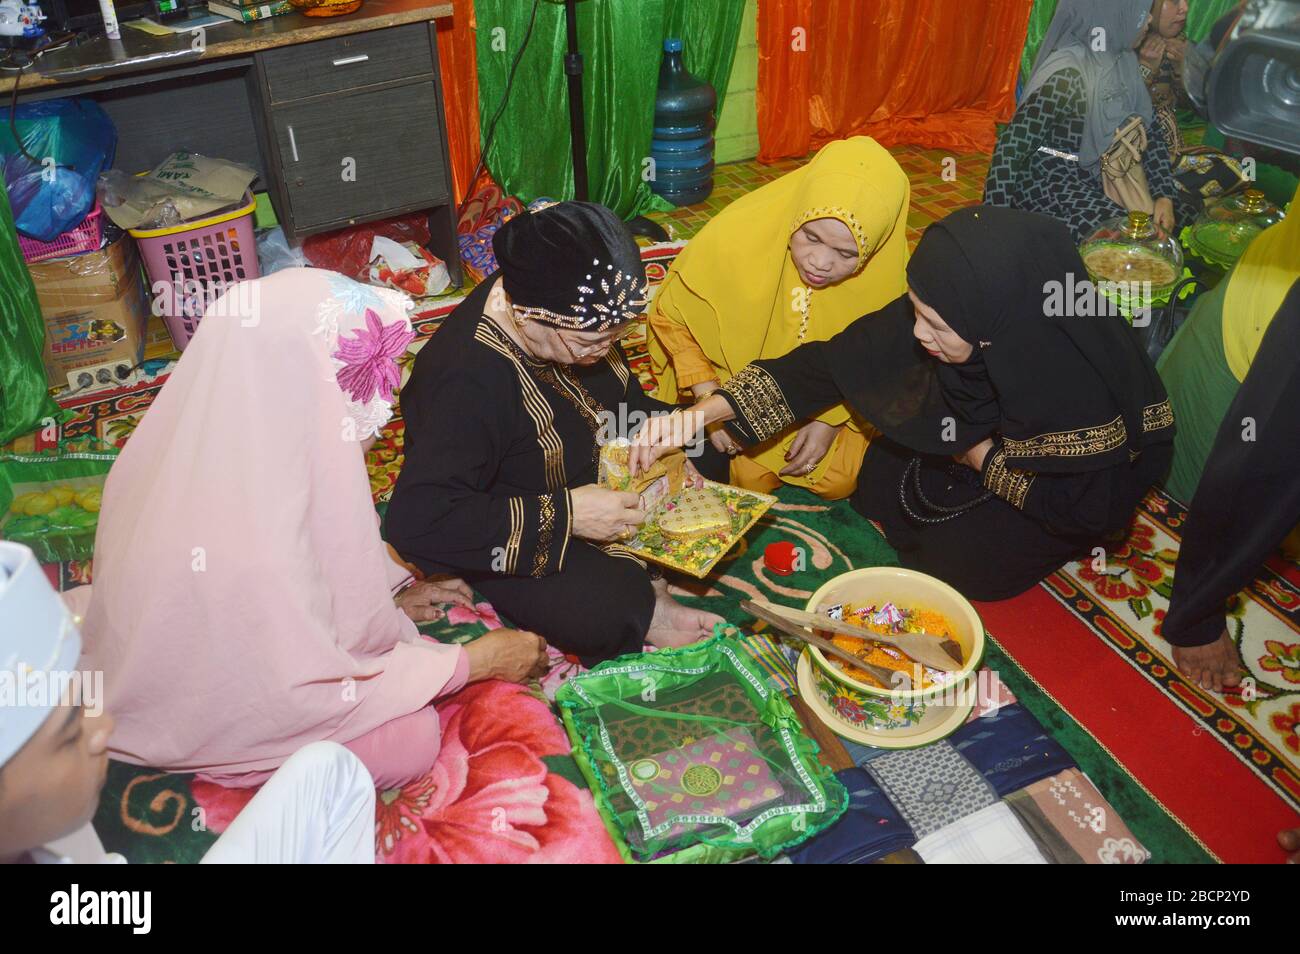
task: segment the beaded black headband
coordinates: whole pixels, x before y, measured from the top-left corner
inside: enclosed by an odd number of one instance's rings
[[[562,314],[542,307],[516,307],[514,312],[521,317],[536,319],[565,329],[583,331],[603,331],[614,325],[637,318],[648,303],[648,281],[638,282],[638,276],[614,268],[613,263],[605,263],[605,272],[601,271],[599,258],[592,258],[593,272],[585,274],[583,282],[577,286],[578,300],[568,308],[569,314]]]

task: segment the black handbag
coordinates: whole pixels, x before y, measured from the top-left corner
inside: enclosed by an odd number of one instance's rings
[[[1146,326],[1132,328],[1141,346],[1146,352],[1154,365],[1190,313],[1190,307],[1184,307],[1179,304],[1179,294],[1188,285],[1197,283],[1198,279],[1194,275],[1183,278],[1175,285],[1168,301],[1149,322]]]

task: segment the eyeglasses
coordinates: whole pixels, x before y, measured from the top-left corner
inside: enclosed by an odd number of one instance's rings
[[[569,336],[575,334],[562,329],[555,329],[556,333],[575,357],[590,357],[604,352],[631,334],[636,328],[635,322],[629,322],[603,333],[603,338],[596,340],[588,339],[584,340]]]

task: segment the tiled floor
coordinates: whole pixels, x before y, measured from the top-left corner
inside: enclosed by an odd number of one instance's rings
[[[912,190],[911,208],[908,219],[908,241],[914,246],[924,227],[957,208],[979,202],[990,157],[981,153],[952,155],[939,150],[931,150],[908,146],[897,146],[890,150],[910,179]],[[704,202],[668,213],[649,216],[664,225],[674,240],[688,240],[715,214],[735,199],[803,164],[808,159],[783,161],[772,165],[764,165],[755,160],[724,164],[716,169],[713,194]]]

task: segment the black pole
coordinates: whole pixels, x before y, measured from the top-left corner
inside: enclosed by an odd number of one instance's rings
[[[584,201],[589,200],[587,168],[585,154],[585,127],[582,83],[583,61],[579,48],[577,27],[576,0],[565,0],[565,11],[567,42],[567,50],[564,60],[564,69],[568,79],[568,91],[575,200]],[[635,234],[644,235],[661,242],[668,240],[667,232],[658,224],[643,216],[637,216],[628,222],[629,229]]]
[[[567,52],[564,59],[564,68],[568,78],[568,90],[575,199],[581,201],[588,201],[588,183],[585,153],[585,133],[582,80],[583,62],[578,43],[576,0],[565,0],[565,11],[567,42]]]

